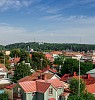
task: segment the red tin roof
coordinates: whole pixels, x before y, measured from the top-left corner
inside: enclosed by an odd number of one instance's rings
[[[25,92],[36,92],[36,82],[34,81],[28,81],[24,82],[19,82],[19,84],[23,89]]]
[[[48,89],[51,84],[50,83],[40,82],[37,81],[37,86],[36,84],[37,88],[37,92],[39,92],[43,93]]]

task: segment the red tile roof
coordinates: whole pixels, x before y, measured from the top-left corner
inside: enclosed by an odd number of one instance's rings
[[[50,54],[56,54],[61,55],[62,53],[62,51],[52,51],[54,52],[50,52]]]
[[[94,92],[95,94],[95,82],[94,84],[86,85],[86,87],[87,91],[93,94]]]
[[[36,92],[36,82],[34,81],[28,81],[24,82],[19,82],[19,84],[23,89],[25,92]]]
[[[94,84],[95,82],[95,78],[93,77],[89,77],[91,78],[85,79],[84,80],[86,84],[87,85]]]
[[[54,57],[50,54],[45,54],[45,57],[48,59],[52,59]]]
[[[0,68],[1,68],[5,69],[3,70],[4,72],[8,71],[4,64],[0,64]]]
[[[5,87],[7,89],[13,89],[16,85],[17,84],[12,84]]]
[[[45,54],[45,57],[51,62],[55,61],[54,60],[53,56],[52,55],[48,53],[49,54]]]
[[[69,92],[65,92],[60,95],[61,96],[67,96],[71,93]]]
[[[74,77],[73,76],[72,74],[65,74],[61,77],[61,81],[67,81],[70,77]]]
[[[37,80],[38,78],[39,75],[42,79],[42,75],[45,75],[46,80],[47,79],[51,79],[54,75],[55,74],[46,73],[38,72],[34,72],[32,75],[28,76],[25,77],[17,81],[19,82],[30,81]]]
[[[44,71],[42,72],[49,71],[50,71],[54,73],[57,73],[57,70],[55,69],[50,68],[50,66],[48,66],[42,70]]]

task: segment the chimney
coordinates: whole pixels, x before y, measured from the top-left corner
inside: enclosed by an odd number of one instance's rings
[[[46,80],[47,79],[45,74],[43,75],[42,76],[42,80]]]
[[[87,79],[88,79],[92,76],[90,74],[87,74]]]
[[[41,79],[41,76],[38,76],[38,79]]]
[[[76,72],[74,72],[73,75],[76,76]]]

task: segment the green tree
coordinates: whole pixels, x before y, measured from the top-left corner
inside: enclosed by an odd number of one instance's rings
[[[8,94],[4,93],[2,94],[0,94],[0,100],[10,100],[8,98]]]
[[[71,74],[72,73],[75,71],[75,72],[79,72],[78,71],[79,62],[75,59],[67,59],[64,61],[64,65],[62,67],[61,73],[63,74],[67,73]]]
[[[55,57],[54,64],[60,65],[63,65],[65,58],[64,60],[64,56],[60,56],[56,58]]]
[[[61,66],[63,66],[65,60],[64,56],[60,55],[60,56],[54,59],[54,64],[55,64],[59,67],[55,68],[57,69],[57,72],[58,70],[60,74]]]
[[[69,87],[71,92],[73,93],[71,94],[77,94],[78,95],[79,90],[78,86],[79,88],[79,79],[72,78],[70,81],[70,87]],[[80,93],[84,92],[85,88],[85,84],[83,80],[81,78],[80,81]]]
[[[20,57],[20,49],[12,49],[10,55],[10,57],[14,58],[15,57]]]
[[[44,54],[43,53],[33,52],[32,55],[32,59],[30,61],[31,65],[33,69],[42,69],[48,65],[50,64],[48,60],[46,59]]]
[[[71,93],[68,98],[68,100],[95,100],[94,94],[93,96],[91,93],[87,92],[85,88],[86,86],[83,80],[81,78],[80,81],[80,95],[78,95],[79,89],[79,80],[74,78],[73,77],[70,81],[70,88],[69,86]]]
[[[30,66],[25,64],[26,63],[21,62],[21,63],[15,66],[14,76],[12,80],[14,82],[16,82],[20,79],[31,74],[30,69],[32,68]]]
[[[64,66],[63,64],[61,72],[63,74],[69,73],[67,74],[72,74],[73,72],[77,72],[78,75],[79,71],[79,61],[78,60],[69,58],[70,59],[66,59],[64,62]],[[90,62],[80,62],[80,73],[83,74],[84,74],[88,71],[94,68],[92,63]]]
[[[81,95],[79,96],[70,94],[68,98],[68,100],[95,100],[95,98],[93,94],[89,93],[85,92],[87,93],[81,93]]]
[[[86,61],[88,62],[81,63],[81,67],[80,71],[81,69],[81,74],[84,74],[88,71],[94,68],[94,64],[93,66],[92,62]]]
[[[25,61],[25,62],[29,62],[29,52],[27,52],[23,50],[22,49],[20,56],[20,62]]]

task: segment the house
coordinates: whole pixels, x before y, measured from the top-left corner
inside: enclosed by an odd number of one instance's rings
[[[64,82],[68,82],[69,79],[73,77],[77,76],[76,72],[72,73],[74,74],[64,74],[61,78],[60,80]]]
[[[8,71],[4,64],[0,64],[0,92],[2,89],[2,92],[5,86],[10,84],[12,82],[8,79],[10,78],[7,78],[7,75]]]
[[[54,58],[50,53],[46,53],[45,55],[46,59],[50,61],[51,62],[55,61],[54,60]]]
[[[53,51],[49,53],[54,57],[52,58],[56,58],[60,56],[58,55],[62,55],[62,51]]]
[[[20,57],[16,57],[18,58],[11,58],[9,59],[9,63],[11,67],[15,67],[13,66],[18,63],[20,61]]]
[[[9,100],[13,100],[13,89],[16,85],[17,84],[13,84],[5,86],[4,91],[4,92],[8,94],[8,96]]]
[[[55,74],[58,73],[56,69],[52,68],[49,67],[51,66],[49,66],[45,67],[42,71],[45,73],[51,73]]]
[[[7,73],[8,71],[4,64],[0,64],[0,79],[3,78],[7,78]]]
[[[70,58],[79,60],[84,54],[83,52],[75,52],[69,51],[67,52],[67,51],[62,54],[67,58]]]
[[[83,79],[84,83],[85,81],[86,86],[86,90],[91,93],[95,95],[95,77],[91,77],[94,75],[91,76],[90,74],[84,74],[86,75],[81,75],[80,78]],[[69,80],[72,78],[79,79],[79,76],[75,74],[77,73],[75,71],[74,74],[66,74],[62,76],[61,81],[63,81],[69,83]],[[93,73],[93,70],[92,71]],[[68,87],[67,86],[67,88],[68,88]]]
[[[86,74],[90,74],[92,76],[90,77],[95,77],[95,68],[87,72],[86,73]]]
[[[31,81],[19,82],[15,88],[14,86],[13,93],[14,95],[21,98],[21,100],[63,100],[63,96],[59,96],[64,92],[64,87],[63,82],[62,82],[58,79],[57,78],[55,79],[44,80],[40,79],[35,81]]]
[[[9,56],[11,52],[9,51],[5,51],[5,55],[8,55]]]

